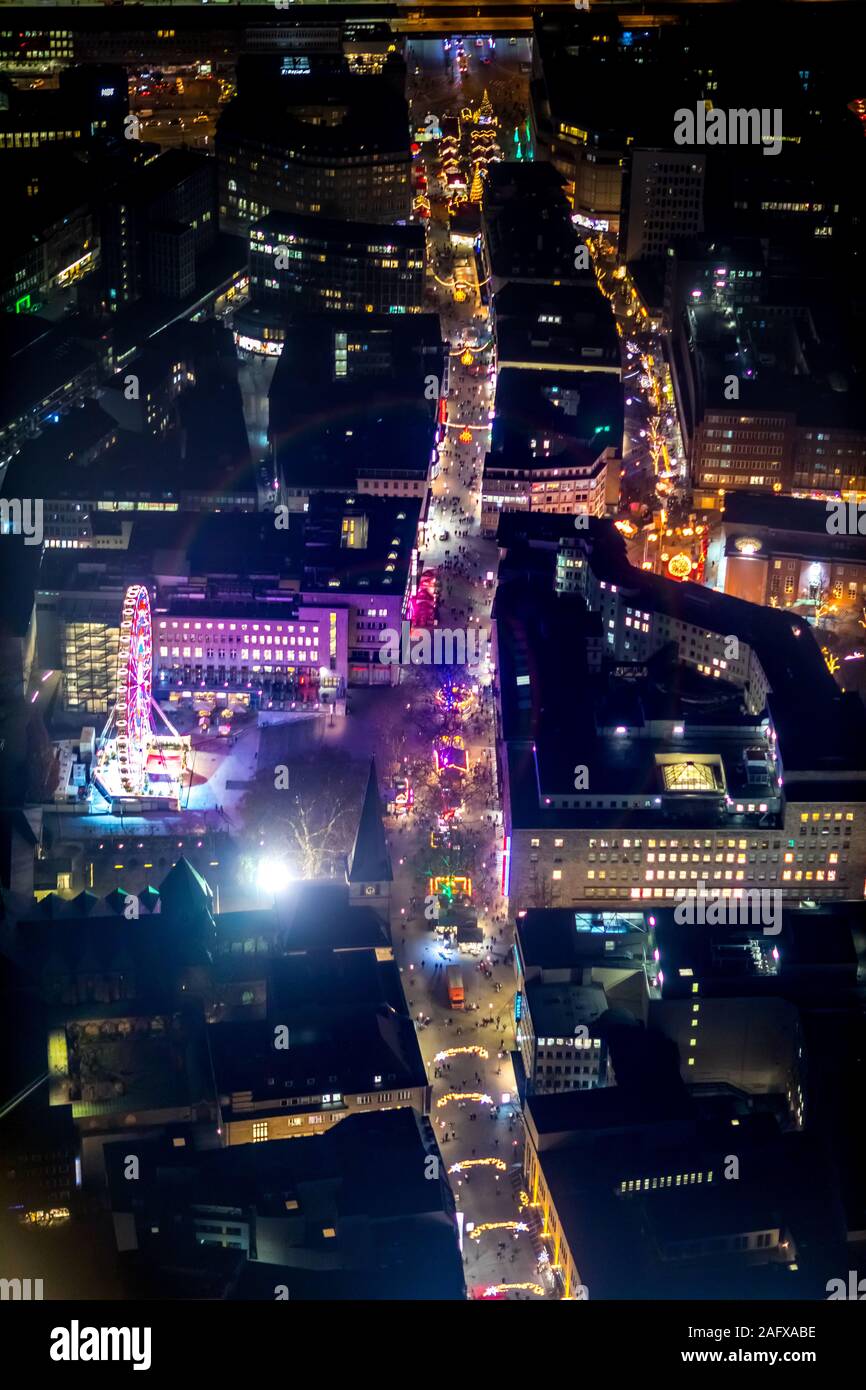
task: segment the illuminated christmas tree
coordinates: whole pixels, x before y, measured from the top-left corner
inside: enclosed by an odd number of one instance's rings
[[[477,204],[481,202],[483,194],[483,187],[479,167],[476,165],[469,196],[470,201]]]

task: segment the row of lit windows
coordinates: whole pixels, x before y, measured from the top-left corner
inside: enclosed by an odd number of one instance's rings
[[[776,426],[784,428],[787,422],[783,417],[738,417],[734,422],[740,425],[761,425],[763,433],[767,433],[767,427]],[[731,415],[707,414],[706,423],[713,423],[724,424],[731,423],[732,419]]]
[[[655,881],[661,881],[667,878],[671,883],[690,880],[692,882],[707,878],[714,883],[721,883],[722,879],[729,882],[746,883],[744,872],[725,871],[721,874],[712,874],[705,869],[699,872],[694,870],[673,872],[654,871]],[[597,880],[611,885],[612,889],[620,882],[624,885],[637,882],[639,875],[638,871],[614,870],[609,873],[605,870],[587,870],[587,878],[591,881]],[[749,875],[749,881],[763,883],[767,881],[766,865],[760,873]],[[769,877],[771,883],[779,881],[779,871],[776,867],[771,869]],[[561,881],[561,871],[557,870],[552,873],[553,880],[557,882]],[[836,871],[830,871],[826,876],[828,881],[835,881]],[[825,877],[824,871],[818,871],[822,882]],[[652,873],[648,873],[646,877],[652,879]]]
[[[50,60],[62,57],[73,57],[72,45],[67,41],[55,41],[52,37],[50,49],[29,49],[25,56],[19,53],[7,57],[7,61],[21,60],[25,58],[29,60]]]
[[[196,632],[203,629],[211,631],[214,627],[221,632],[227,627],[230,632],[235,632],[238,628],[245,633],[250,627],[256,633],[262,628],[266,634],[272,632],[270,623],[224,622],[207,622],[171,621],[171,627],[175,630],[182,626],[183,630],[188,630],[192,627]],[[293,633],[296,627],[292,622],[285,627],[275,628],[275,631]],[[298,631],[302,634],[306,633],[306,624],[299,624]],[[169,624],[165,621],[160,621],[160,629],[165,629]],[[264,642],[271,643],[271,637],[267,636],[260,639]],[[274,638],[275,642],[280,638]]]
[[[642,857],[640,851],[622,853],[621,860],[618,851],[608,852],[590,851],[587,856],[588,862],[613,863],[640,863]],[[754,863],[759,849],[763,851],[760,855],[761,862],[766,862],[768,857],[769,840],[750,842],[748,849],[748,861]],[[683,864],[688,863],[691,856],[691,863],[712,863],[712,855],[706,851],[701,855],[695,852],[689,853],[686,848],[678,857]],[[647,853],[645,862],[652,863],[656,861],[656,853]],[[665,862],[668,857],[665,853],[659,853],[657,862]],[[677,862],[678,854],[673,852],[669,858],[672,863]],[[743,853],[737,857],[737,862],[743,863],[747,860]],[[735,863],[733,855],[729,854],[726,862]],[[779,856],[777,852],[772,854],[773,861],[778,861]],[[716,862],[724,862],[719,853]],[[775,841],[777,851],[781,841]],[[700,841],[696,841],[696,847],[700,849]],[[794,841],[788,841],[789,846],[793,847]],[[806,831],[801,828],[801,835]],[[836,833],[840,833],[837,826]]]
[[[793,878],[796,881],[801,881],[805,878],[808,881],[836,881],[837,874],[835,870],[830,870],[826,871],[826,876],[824,870],[820,870],[814,871],[810,870],[806,871],[798,870],[794,872],[787,870],[782,873],[782,881],[789,881]]]
[[[77,139],[81,138],[80,130],[74,131],[59,131],[12,133],[0,134],[0,148],[16,149],[27,148],[35,148],[47,142]]]
[[[708,483],[724,482],[729,485],[763,486],[766,480],[762,475],[719,475],[701,472],[701,482]]]
[[[587,862],[592,865],[596,863],[615,865],[621,863],[625,865],[631,864],[638,865],[655,863],[656,855],[648,854],[644,860],[639,852],[631,854],[606,853],[598,854],[592,852],[587,855]],[[770,856],[765,852],[758,855],[754,849],[747,855],[739,855],[736,862],[743,864],[759,862],[764,865],[770,860],[776,865],[780,859],[778,853]],[[713,861],[713,857],[709,852],[702,855],[683,853],[680,857],[680,861],[684,866],[688,863],[710,865]],[[718,865],[724,862],[735,863],[731,854],[726,859],[721,855],[717,855],[714,860]],[[537,862],[539,855],[530,855],[531,862]],[[666,855],[658,855],[659,862],[665,862]],[[670,858],[671,863],[678,861],[674,853]]]
[[[686,871],[647,870],[644,877],[647,881],[668,879],[672,881],[684,881],[687,877]],[[724,875],[725,881],[743,882],[745,878],[744,871],[731,871],[725,870]],[[825,881],[825,870],[819,870],[814,873],[810,870],[805,873],[805,879],[821,881]],[[835,881],[837,875],[836,870],[827,870],[826,875],[826,881]],[[792,880],[792,870],[782,872],[782,881],[788,881]],[[693,880],[698,879],[698,871],[690,870],[687,875]],[[798,881],[802,880],[804,875],[802,870],[798,870],[793,876]],[[589,870],[586,877],[593,878],[594,872]],[[603,873],[599,873],[599,877],[604,877]]]
[[[777,450],[776,446],[752,444],[747,451],[750,457],[757,455],[767,456],[771,454],[775,456]],[[730,444],[713,445],[722,454],[732,454],[734,446]],[[704,456],[707,462],[714,462],[725,463],[726,461],[718,455],[708,453]],[[733,431],[707,431],[708,438],[717,433],[731,436]],[[742,440],[753,437],[748,434],[740,434],[738,438],[738,445],[742,446]],[[738,448],[738,453],[744,452],[743,447]]]
[[[666,887],[638,887],[605,883],[603,885],[585,884],[582,895],[584,899],[598,899],[604,901],[619,899],[664,899],[675,900],[682,892],[682,888]],[[846,889],[835,886],[830,887],[824,886],[821,893],[828,898],[843,898]],[[737,896],[748,890],[724,888],[714,889],[724,896]],[[778,891],[791,891],[786,889]]]
[[[746,854],[742,852],[736,855],[736,862],[734,853],[730,852],[726,854],[718,851],[715,855],[715,863],[743,864],[747,862]],[[654,864],[657,859],[659,863],[665,863],[668,857],[666,853],[646,853],[646,863]],[[691,857],[691,863],[698,863],[702,857],[692,852]],[[676,863],[678,859],[678,853],[670,853],[670,863]],[[689,863],[689,853],[683,853],[681,862]],[[704,854],[702,858],[704,863],[709,863],[712,857],[708,854]]]
[[[620,1193],[628,1193],[669,1188],[702,1183],[713,1183],[713,1173],[711,1169],[706,1175],[699,1172],[686,1173],[634,1180],[623,1180],[620,1184]]]
[[[237,643],[251,643],[255,648],[276,646],[291,647],[309,647],[318,645],[319,637],[293,637],[265,636],[249,638],[247,635],[235,638],[229,637],[229,656],[237,655],[235,648]],[[164,646],[160,648],[160,655],[168,655],[168,648]],[[208,655],[212,655],[215,649],[209,646],[206,650]],[[176,647],[172,647],[172,654],[178,655],[180,650]],[[196,655],[201,655],[202,649],[196,646],[195,651]],[[190,648],[184,647],[184,654],[188,656]],[[222,655],[225,649],[221,649]]]
[[[730,838],[726,841],[721,838],[718,842],[710,838],[681,839],[651,838],[646,841],[648,848],[681,849],[710,849],[714,848],[741,849],[756,848],[756,842],[751,842],[744,838],[736,840]],[[602,839],[590,838],[588,845],[590,849],[619,848],[619,841]],[[622,848],[641,848],[643,844],[642,838],[633,839],[623,838]],[[770,848],[770,840],[763,840],[759,846],[764,849]],[[772,847],[778,850],[781,846],[781,840],[774,840]],[[531,843],[534,847],[540,842],[534,838]],[[554,844],[561,845],[563,840],[559,839]]]
[[[628,890],[628,896],[633,899],[664,898],[674,899],[682,891],[673,887],[659,887],[633,887]],[[715,890],[725,897],[732,896],[736,898],[743,893],[744,889],[733,889],[726,887],[721,887]],[[626,889],[615,890],[606,887],[604,890],[600,890],[601,895],[615,892],[624,897]],[[594,894],[595,889],[587,889],[590,896]]]
[[[830,852],[827,857],[828,863],[833,864],[838,863],[838,852]],[[784,859],[784,863],[793,863],[795,858],[794,852],[785,852]],[[803,856],[801,851],[797,858],[799,863],[802,861]],[[813,856],[816,850],[810,850],[810,860]]]
[[[249,661],[251,652],[253,661],[275,658],[282,656],[289,660],[294,660],[296,655],[301,656],[300,650],[293,650],[283,653],[272,653],[266,649],[258,648],[242,648],[238,654],[241,661]],[[170,654],[167,646],[160,646],[159,653],[161,658],[166,658],[170,655],[174,657],[196,658],[200,659],[205,657],[205,651],[200,647],[191,648],[186,646],[182,648],[173,647]],[[315,659],[319,643],[309,638],[298,640],[298,649],[303,643],[314,650],[302,653]],[[214,660],[214,650],[209,647],[206,651],[206,659]]]
[[[288,235],[285,243],[250,246],[251,252],[262,254],[269,257],[279,253],[293,259],[303,258],[304,252],[300,250],[290,249],[297,246],[309,247],[308,254],[311,259],[315,255],[321,261],[326,260],[328,253],[335,249],[328,243],[301,236]],[[394,247],[363,246],[359,243],[346,242],[337,254],[348,256],[354,253],[366,253],[372,256],[385,252],[402,254],[408,268],[422,269],[423,260],[406,259],[406,252]],[[399,261],[394,259],[373,262],[390,268],[399,266]],[[252,230],[251,239],[261,239],[263,234]]]

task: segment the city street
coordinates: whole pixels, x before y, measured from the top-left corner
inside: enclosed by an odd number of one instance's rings
[[[464,1258],[468,1289],[513,1284],[542,1286],[529,1232],[503,1228],[486,1231],[475,1241],[467,1227],[503,1223],[523,1224],[519,1201],[523,1126],[514,1104],[515,1082],[508,1053],[513,1044],[514,977],[509,960],[510,935],[499,890],[499,811],[464,811],[462,824],[480,834],[479,862],[460,865],[476,886],[473,903],[485,941],[482,955],[445,947],[421,912],[410,910],[411,899],[423,903],[428,887],[409,872],[422,838],[412,812],[389,830],[395,877],[394,919],[396,949],[412,1014],[419,1021],[419,1037],[433,1091],[432,1119],[447,1166],[483,1158],[494,1162],[450,1174],[456,1200],[464,1219]],[[470,288],[463,298],[454,295],[454,279],[436,283],[438,309],[449,350],[447,425],[439,450],[439,470],[433,484],[424,567],[436,570],[440,583],[438,625],[454,629],[489,625],[491,593],[484,580],[496,567],[496,544],[480,537],[481,476],[488,439],[494,387],[488,314],[478,286],[475,256],[470,252],[455,254],[455,271]],[[478,734],[464,730],[471,765],[484,758],[494,767],[491,684],[479,679]],[[466,1011],[450,1009],[445,978],[449,963],[461,964],[466,998]],[[412,44],[433,67],[442,68],[442,44]],[[431,758],[431,740],[420,731],[412,737],[411,755]],[[419,125],[427,114],[429,90],[426,86],[415,97],[413,117]],[[410,679],[401,689],[409,701],[428,702],[426,690]],[[493,64],[481,67],[479,86],[488,86],[496,108]],[[436,1063],[437,1054],[453,1048],[480,1048],[488,1053],[463,1052]],[[463,1094],[490,1099],[445,1099]],[[533,1293],[513,1292],[508,1296],[533,1297]]]
[[[613,245],[600,236],[591,241],[599,287],[610,301],[620,337],[623,357],[623,378],[626,389],[623,452],[627,478],[640,471],[650,497],[655,494],[656,474],[651,455],[657,449],[660,474],[668,473],[667,494],[672,495],[685,486],[686,480],[683,463],[684,453],[673,405],[672,384],[660,337],[644,329],[630,301],[624,267],[619,266]],[[650,421],[658,419],[658,436],[651,438]]]

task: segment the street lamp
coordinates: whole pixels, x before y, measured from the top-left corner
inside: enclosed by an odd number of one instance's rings
[[[286,863],[271,856],[264,856],[258,862],[256,872],[256,882],[260,892],[265,896],[275,897],[286,890],[293,880],[293,876]]]

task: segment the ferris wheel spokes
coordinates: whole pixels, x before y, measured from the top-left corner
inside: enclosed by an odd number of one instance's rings
[[[117,667],[115,719],[117,732],[116,746],[122,784],[125,792],[135,795],[145,791],[148,754],[153,733],[151,722],[152,684],[152,630],[149,594],[145,585],[134,585],[127,588],[122,607]]]

